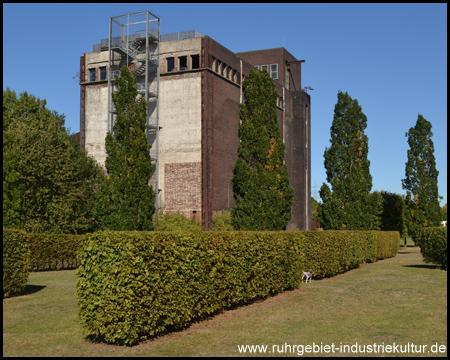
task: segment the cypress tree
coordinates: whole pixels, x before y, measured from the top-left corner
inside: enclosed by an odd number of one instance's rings
[[[105,163],[107,175],[98,190],[96,198],[96,217],[102,229],[113,230],[153,230],[152,217],[155,211],[155,194],[152,187],[149,183],[152,171],[150,152],[151,145],[148,144],[145,131],[147,119],[147,102],[142,98],[138,99],[136,75],[124,66],[115,84],[117,89],[112,95],[117,114],[113,128],[113,134],[108,132],[105,141],[107,156]]]
[[[377,197],[370,195],[372,185],[372,177],[369,171],[370,162],[368,158],[368,138],[364,133],[367,123],[367,119],[356,99],[352,99],[347,93],[339,91],[337,104],[335,106],[333,122],[331,128],[331,146],[324,151],[324,163],[327,175],[327,181],[331,184],[332,190],[324,182],[319,192],[323,202],[321,213],[321,223],[325,229],[344,230],[367,230],[372,229],[375,219]]]
[[[241,122],[239,126],[238,135],[241,141],[238,150],[238,157],[233,170],[232,186],[237,207],[231,209],[232,225],[235,230],[280,230],[285,229],[291,218],[291,208],[294,202],[293,189],[289,187],[289,175],[284,160],[285,147],[282,141],[279,128],[276,106],[277,92],[276,87],[267,71],[256,71],[251,68],[249,76],[242,83],[245,103],[239,105]]]
[[[423,227],[440,226],[440,211],[437,178],[439,173],[436,168],[434,152],[434,145],[431,138],[433,134],[431,130],[432,126],[420,113],[415,126],[410,128],[405,135],[408,139],[408,144],[410,148],[407,152],[407,160],[405,168],[405,178],[401,180],[403,189],[407,190],[406,201],[407,205],[408,233],[416,244],[418,243],[421,233]]]

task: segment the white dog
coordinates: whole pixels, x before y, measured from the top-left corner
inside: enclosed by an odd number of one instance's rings
[[[306,279],[306,283],[307,283],[309,279],[310,284],[313,276],[313,272],[314,271],[310,270],[307,272],[303,271],[302,282]]]

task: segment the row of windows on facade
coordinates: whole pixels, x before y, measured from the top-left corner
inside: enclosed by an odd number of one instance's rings
[[[263,71],[264,70],[266,70],[270,75],[272,79],[277,80],[278,78],[278,64],[270,64],[270,71],[269,69],[269,65],[258,65],[254,66],[255,69]]]
[[[268,64],[266,65],[258,65],[254,66],[255,69],[263,71],[264,70],[268,71],[272,79],[277,80],[278,78],[278,64],[270,64],[270,69]],[[285,86],[286,90],[289,90],[290,79],[289,78],[289,73],[287,70],[285,73]]]
[[[99,80],[101,81],[103,80],[107,80],[107,76],[106,65],[105,67],[101,67],[99,68],[100,72],[100,76]],[[89,70],[89,81],[96,81],[96,68],[92,68],[90,69]]]
[[[238,84],[238,71],[217,59],[213,57],[212,70],[217,73]],[[187,56],[182,56],[178,58],[178,70],[188,70]],[[198,69],[200,66],[199,55],[191,55],[190,69]],[[272,79],[278,79],[278,64],[270,64],[270,75]],[[175,71],[175,57],[165,59],[167,60],[167,72]],[[107,80],[107,76],[106,67],[100,67],[100,81]],[[91,68],[89,71],[89,81],[96,81],[96,68]],[[269,65],[255,66],[255,68],[262,71],[263,70],[269,71]],[[289,79],[287,71],[286,73],[285,85],[287,90],[289,90]],[[281,99],[277,99],[277,106],[281,106]],[[245,75],[243,75],[244,79]]]
[[[238,84],[238,71],[217,59],[213,57],[212,70],[217,73]],[[278,79],[278,64],[270,64],[270,73],[269,70],[269,65],[253,66],[259,70],[264,70],[268,71],[272,79]],[[188,68],[187,56],[182,56],[178,58],[178,71],[187,70]],[[200,66],[200,62],[199,55],[191,55],[190,69],[198,69]],[[167,73],[175,70],[175,57],[166,58],[167,64]],[[106,67],[100,67],[100,81],[107,80],[107,76]],[[96,81],[96,68],[91,68],[89,71],[89,81]],[[289,80],[287,75],[286,78],[286,88],[289,89]]]
[[[166,72],[189,70],[198,69],[200,68],[200,55],[191,55],[189,64],[187,56],[171,57],[166,58]],[[213,71],[230,80],[238,84],[239,72],[226,64],[217,59],[213,56],[212,69]]]
[[[217,73],[235,83],[239,85],[239,80],[240,74],[237,70],[229,66],[225,63],[218,59],[212,56],[212,70]],[[178,57],[178,69],[179,71],[191,69],[198,69],[200,66],[199,59],[199,55],[191,55],[190,67],[188,67],[187,56],[182,56]],[[170,72],[175,71],[175,57],[166,58],[167,66],[165,71]],[[270,75],[272,79],[278,79],[278,64],[270,64]],[[283,107],[282,97],[277,97],[277,107]],[[261,68],[258,66],[254,67],[259,70],[263,70],[265,69],[269,72],[268,65],[262,65]],[[287,89],[289,89],[289,82],[287,77],[286,84],[287,82]],[[245,79],[246,75],[243,75],[243,79]]]

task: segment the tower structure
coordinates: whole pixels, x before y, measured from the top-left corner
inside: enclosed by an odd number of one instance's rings
[[[140,93],[148,102],[148,141],[152,144],[151,155],[154,166],[151,183],[158,190],[156,207],[166,212],[179,212],[202,222],[205,230],[211,229],[213,216],[236,205],[230,183],[233,168],[237,158],[239,117],[239,104],[243,102],[242,82],[252,69],[267,70],[276,85],[278,96],[276,105],[280,132],[285,146],[285,159],[296,200],[291,210],[292,215],[289,227],[309,231],[311,222],[311,96],[302,87],[301,77],[303,60],[299,60],[284,48],[280,48],[234,53],[210,37],[195,30],[159,35],[159,18],[151,19],[150,12],[111,18],[110,37],[93,46],[92,52],[82,54],[80,58],[80,147],[103,165],[106,158],[105,139],[107,131],[111,131],[115,115],[111,95],[120,67],[125,65],[134,70],[137,76]],[[142,29],[135,29],[139,24]]]
[[[109,71],[108,82],[108,117],[107,130],[114,136],[113,129],[116,113],[115,106],[111,96],[115,89],[115,80],[119,77],[121,67],[126,66],[135,73],[137,80],[138,97],[143,97],[147,104],[147,126],[146,130],[147,140],[151,147],[150,154],[153,167],[151,183],[157,196],[159,187],[158,180],[159,110],[160,55],[160,18],[148,11],[137,13],[110,17],[108,51],[108,67]],[[158,195],[155,200],[158,201]],[[158,202],[155,207],[158,208]]]

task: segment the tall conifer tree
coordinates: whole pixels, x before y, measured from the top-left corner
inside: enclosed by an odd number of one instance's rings
[[[439,173],[436,168],[434,152],[434,145],[431,138],[433,134],[431,130],[432,126],[420,113],[415,126],[410,128],[405,135],[408,139],[408,144],[410,148],[407,152],[407,159],[405,170],[405,178],[401,180],[403,189],[407,190],[406,201],[407,205],[408,233],[417,244],[423,227],[439,226],[440,222],[440,211],[437,178]]]
[[[281,139],[276,108],[277,91],[273,81],[267,71],[256,71],[252,69],[249,76],[242,82],[245,103],[239,105],[241,122],[239,127],[238,134],[241,142],[238,148],[238,158],[234,166],[232,183],[236,207],[231,210],[233,228],[237,230],[280,230],[285,229],[291,218],[291,208],[294,202],[293,189],[289,187],[289,176],[286,165],[284,165],[285,147]]]
[[[155,194],[152,187],[149,183],[152,171],[152,165],[149,151],[152,146],[148,144],[145,131],[147,118],[146,112],[147,106],[146,102],[143,98],[137,99],[138,95],[135,74],[125,66],[121,69],[120,77],[116,81],[117,90],[112,95],[117,114],[113,128],[113,134],[108,132],[105,141],[107,156],[105,163],[107,175],[99,188],[96,198],[96,215],[102,229],[113,230],[153,230],[152,217],[155,211]]]
[[[324,182],[319,192],[323,202],[321,213],[321,223],[325,229],[344,230],[355,230],[372,229],[375,218],[376,204],[376,197],[371,196],[372,180],[369,169],[370,163],[368,159],[368,137],[363,133],[367,126],[367,119],[356,99],[352,99],[347,93],[339,91],[337,104],[335,106],[333,122],[331,128],[331,146],[325,150],[324,155],[327,180],[331,185],[331,190]]]

